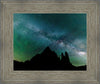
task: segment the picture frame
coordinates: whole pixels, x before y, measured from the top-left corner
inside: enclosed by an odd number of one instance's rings
[[[99,84],[99,74],[100,76],[99,67],[99,45],[99,6],[97,1],[58,1],[14,1],[9,1],[3,0],[5,1],[1,1],[1,54],[0,58],[1,64],[1,79],[2,83],[41,83],[66,83],[70,84],[79,83],[84,84],[84,83],[88,84],[90,83]],[[16,13],[86,13],[87,15],[87,71],[14,71],[13,68],[13,14]]]

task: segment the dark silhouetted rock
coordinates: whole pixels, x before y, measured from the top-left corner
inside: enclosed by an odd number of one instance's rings
[[[54,51],[50,51],[52,50],[48,47],[40,54],[38,54],[35,56],[29,61],[22,62],[14,61],[14,70],[86,70],[86,66],[84,66],[76,67],[72,65],[69,59],[68,53],[66,51],[65,53],[65,57],[62,52],[61,54],[62,58],[61,60],[60,60],[57,55]]]

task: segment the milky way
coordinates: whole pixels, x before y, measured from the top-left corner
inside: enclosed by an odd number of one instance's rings
[[[24,14],[18,13],[14,14],[14,20],[13,24],[14,30],[13,28],[14,34],[14,60],[21,61],[25,62],[23,61],[29,60],[34,56],[37,54],[41,53],[47,46],[49,46],[51,50],[55,51],[60,58],[61,54],[61,53],[65,53],[65,51],[67,51],[69,55],[70,61],[71,61],[73,65],[78,66],[85,65],[86,63],[87,55],[86,48],[87,50],[86,40],[87,42],[86,33],[86,14]]]

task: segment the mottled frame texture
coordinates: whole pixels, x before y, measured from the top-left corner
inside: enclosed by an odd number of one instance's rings
[[[1,1],[1,40],[1,53],[0,57],[1,65],[1,82],[4,83],[43,83],[66,83],[71,84],[75,83],[75,84],[79,83],[82,84],[88,83],[99,84],[99,62],[99,23],[99,11],[98,6],[99,6],[97,1],[90,1],[86,2],[80,1],[42,1],[12,1],[3,0],[5,1]],[[87,71],[13,71],[13,13],[86,13],[87,15]]]

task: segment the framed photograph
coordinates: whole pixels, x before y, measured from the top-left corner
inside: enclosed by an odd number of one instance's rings
[[[91,2],[73,1],[16,1],[12,0],[14,1],[1,1],[1,59],[0,57],[1,63],[1,82],[4,83],[4,82],[9,83],[47,83],[68,83],[72,84],[77,83],[85,84],[84,83],[88,84],[90,83],[99,84],[99,30],[99,6],[97,1]]]

